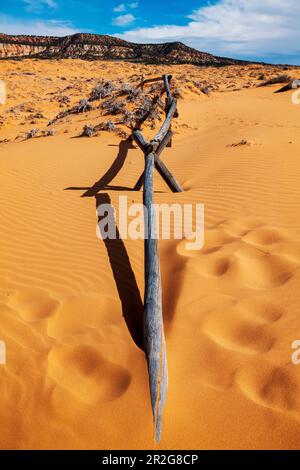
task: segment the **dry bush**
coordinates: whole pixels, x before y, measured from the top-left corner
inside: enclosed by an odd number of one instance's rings
[[[66,116],[74,114],[78,114],[90,111],[94,109],[92,104],[91,104],[89,100],[83,99],[81,99],[78,104],[71,108],[69,108],[64,111],[60,113],[52,120],[48,123],[48,126],[65,117]]]
[[[97,129],[105,131],[112,132],[116,130],[116,124],[113,122],[109,120],[102,123],[98,126],[97,125]]]
[[[65,95],[61,95],[63,96],[58,96],[57,100],[60,104],[62,106],[70,104],[71,100],[69,96]]]
[[[261,84],[258,86],[266,86],[276,84],[281,84],[290,82],[292,80],[290,76],[286,74],[284,74],[274,77],[271,78],[265,81]]]
[[[105,110],[107,115],[113,115],[113,116],[117,115],[122,114],[126,111],[125,108],[125,103],[121,101],[116,101],[114,97],[111,98],[103,103],[101,107]]]
[[[31,139],[37,136],[38,131],[39,130],[35,128],[33,129],[32,129],[28,132],[26,133],[25,138],[26,139]]]
[[[92,137],[94,135],[95,131],[95,130],[94,126],[90,124],[86,124],[83,129],[83,131],[81,135],[83,137]]]
[[[48,129],[50,130],[46,130],[42,131],[42,135],[45,137],[51,136],[55,136],[56,132],[54,129]]]
[[[90,95],[90,96],[89,100],[92,101],[99,100],[107,97],[110,96],[115,89],[115,85],[114,85],[113,81],[109,80],[105,81],[104,81],[99,84],[95,86]]]

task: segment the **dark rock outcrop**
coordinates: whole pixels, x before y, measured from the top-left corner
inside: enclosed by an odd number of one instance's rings
[[[167,64],[184,64],[207,65],[217,66],[241,63],[241,61],[213,56],[212,54],[201,52],[195,49],[189,47],[180,42],[176,42],[160,44],[140,44],[132,43],[110,36],[105,35],[83,34],[79,33],[70,36],[62,37],[20,36],[13,36],[0,34],[0,59],[33,57],[43,59],[76,58],[91,60],[127,60],[146,63]]]

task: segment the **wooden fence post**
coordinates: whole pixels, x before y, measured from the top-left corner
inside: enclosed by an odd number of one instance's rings
[[[150,143],[143,135],[139,127],[133,131],[132,137],[142,150],[145,157],[145,168],[134,189],[139,189],[143,184],[143,196],[145,227],[144,260],[145,283],[144,304],[144,340],[149,379],[152,412],[155,428],[156,440],[160,442],[162,426],[162,414],[166,399],[168,382],[166,348],[163,323],[161,279],[158,246],[158,236],[157,232],[155,210],[153,202],[153,175],[155,167],[173,191],[183,191],[176,180],[159,158],[160,154],[170,142],[172,137],[171,125],[173,117],[177,115],[177,100],[172,98],[169,82],[171,76],[165,75],[163,78],[167,95],[166,112],[166,118],[160,129]],[[161,80],[161,78],[143,80],[141,85]]]
[[[162,412],[166,400],[167,384],[167,367],[166,352],[162,312],[162,302],[161,281],[158,246],[156,220],[155,219],[155,210],[153,204],[153,187],[154,153],[145,154],[145,173],[143,197],[143,201],[145,209],[145,245],[144,249],[145,277],[145,284],[144,307],[145,312],[144,323],[144,333],[145,347],[149,377],[152,410],[156,434],[156,439],[159,443],[161,437],[162,421]]]

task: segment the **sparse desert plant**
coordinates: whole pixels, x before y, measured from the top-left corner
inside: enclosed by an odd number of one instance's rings
[[[116,124],[113,122],[109,120],[108,121],[104,121],[99,127],[100,130],[109,131],[107,132],[112,132],[116,130]]]
[[[160,94],[162,93],[164,89],[164,85],[162,83],[158,82],[159,83],[154,83],[150,86],[149,91],[150,94]]]
[[[49,121],[48,126],[52,125],[54,123],[60,119],[61,119],[69,115],[76,114],[78,114],[90,111],[94,109],[93,106],[90,101],[85,99],[81,99],[78,104],[71,108],[69,108],[64,111],[63,111],[56,116],[53,120]]]
[[[136,91],[136,89],[130,84],[126,82],[122,82],[120,87],[118,91],[118,95],[121,96],[127,95],[128,94],[133,92],[131,91]]]
[[[129,136],[130,135],[123,130],[119,128],[115,128],[117,129],[115,131],[118,136],[123,139],[127,139]]]
[[[120,96],[126,96],[127,101],[130,102],[135,101],[142,93],[141,89],[135,87],[127,83],[123,83],[117,92],[117,95]]]
[[[133,128],[135,124],[135,117],[134,113],[130,111],[126,111],[124,114],[123,119],[123,124],[131,128]]]
[[[103,108],[106,112],[106,114],[115,115],[121,114],[125,112],[125,103],[121,101],[115,101],[114,97],[111,98],[103,103],[102,106],[102,110]]]
[[[55,136],[56,132],[54,129],[50,129],[48,130],[44,130],[42,133],[43,136],[46,137],[51,136]]]
[[[93,106],[90,102],[90,101],[85,99],[81,99],[78,104],[74,107],[75,111],[77,111],[77,113],[81,113],[93,110]]]
[[[236,147],[245,146],[249,146],[251,145],[247,140],[243,139],[242,140],[236,143],[228,144],[227,147]]]
[[[63,105],[67,105],[70,104],[71,100],[69,96],[65,95],[64,95],[57,97],[57,101],[63,106]]]
[[[39,112],[38,111],[35,115],[31,116],[30,115],[30,119],[45,119],[45,115],[44,117],[43,113]]]
[[[265,81],[261,84],[258,86],[266,86],[276,84],[281,84],[290,82],[292,80],[290,76],[286,74],[284,74],[274,77],[271,78]]]
[[[34,128],[32,129],[28,132],[26,133],[25,138],[27,139],[31,139],[35,137],[36,137],[37,133],[38,133],[38,129]]]
[[[88,124],[84,126],[83,131],[81,135],[83,137],[92,137],[94,135],[95,131],[95,129],[93,125],[89,124]]]
[[[115,89],[115,87],[114,83],[110,80],[106,81],[104,81],[101,83],[95,86],[90,95],[90,101],[93,101],[102,99],[107,97],[110,96]]]
[[[209,87],[202,87],[201,90],[202,93],[208,96],[210,93]]]

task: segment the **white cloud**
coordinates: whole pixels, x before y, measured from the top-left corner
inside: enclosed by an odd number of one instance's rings
[[[132,23],[135,21],[135,17],[131,14],[126,14],[124,15],[120,15],[113,19],[112,24],[118,26],[127,26],[127,25]]]
[[[129,3],[129,7],[133,9],[138,8],[139,4],[138,2],[131,2],[133,3]]]
[[[26,6],[26,10],[32,12],[37,12],[41,11],[44,7],[49,7],[47,8],[54,9],[58,7],[58,6],[55,0],[23,0]]]
[[[19,35],[27,35],[56,36],[64,36],[80,32],[73,27],[72,23],[65,21],[51,20],[47,21],[39,20],[33,21],[29,21],[18,19],[8,16],[4,15],[0,15],[0,31],[5,34]]]
[[[148,28],[141,28],[127,31],[118,36],[130,41],[144,42],[182,41],[189,45],[201,50],[206,50],[219,55],[229,55],[255,57],[255,56],[266,57],[273,55],[298,55],[300,48],[300,0],[220,0],[219,2],[197,9],[188,17],[190,21],[186,26],[170,25],[155,26]]]
[[[113,9],[113,11],[118,12],[124,12],[126,10],[126,6],[125,4],[121,4],[117,6]]]

